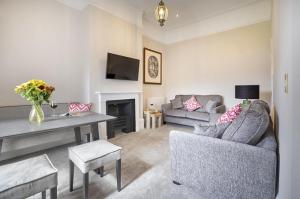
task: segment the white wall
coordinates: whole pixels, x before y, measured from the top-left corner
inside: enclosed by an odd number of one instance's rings
[[[279,192],[277,198],[282,199],[298,199],[300,195],[299,185],[300,187],[300,157],[299,153],[300,149],[299,140],[300,142],[299,129],[299,113],[300,109],[298,101],[300,96],[299,92],[300,88],[300,83],[299,79],[300,73],[300,56],[299,58],[300,50],[299,46],[300,42],[300,28],[299,24],[300,18],[300,2],[297,0],[287,0],[283,1],[277,0],[273,0],[273,23],[274,63],[274,102],[276,117],[276,131],[278,135],[279,143],[280,164],[279,165]],[[284,93],[284,75],[285,73],[289,74],[289,93]]]
[[[262,98],[270,102],[271,90],[270,41],[270,21],[261,23],[232,30],[203,37],[167,45],[166,50],[166,71],[165,90],[167,99],[173,98],[177,94],[221,94],[224,98],[225,104],[229,107],[240,101],[234,98],[234,85],[239,84],[260,84],[262,93],[261,91]]]
[[[167,74],[166,67],[165,59],[166,53],[166,45],[163,44],[148,37],[144,36],[143,39],[143,44],[144,48],[147,48],[152,50],[157,51],[162,53],[162,83],[161,85],[149,84],[145,84],[143,85],[144,97],[144,107],[147,107],[147,100],[150,98],[152,98],[153,102],[158,103],[162,102],[163,103],[164,103],[165,95],[165,90],[166,82],[165,84],[166,78],[166,72]],[[156,105],[159,107],[159,104]]]
[[[1,95],[0,100],[0,106],[27,104],[22,98],[14,93],[14,87],[19,84],[33,78],[42,79],[57,88],[54,94],[53,99],[60,102],[81,101],[83,98],[83,79],[82,74],[84,70],[83,66],[84,60],[82,56],[83,52],[82,34],[82,13],[61,4],[55,1],[45,1],[29,0],[25,1],[13,0],[0,0],[0,65],[1,69],[0,78],[1,79],[0,90]]]
[[[1,70],[0,77],[1,81],[0,88],[0,106],[26,104],[27,102],[19,96],[14,93],[14,87],[19,84],[33,78],[42,79],[56,87],[53,97],[57,102],[66,102],[77,101],[92,102],[96,105],[98,101],[95,91],[142,91],[142,67],[140,67],[140,72],[139,81],[115,81],[105,79],[106,69],[106,62],[107,52],[115,53],[140,59],[142,64],[142,34],[140,28],[137,24],[133,24],[107,12],[100,8],[92,5],[89,5],[80,10],[69,7],[57,1],[51,0],[28,0],[24,1],[16,0],[0,0],[0,62]],[[48,136],[35,136],[25,139],[10,139],[4,142],[4,148],[14,149],[41,144],[52,141],[58,141],[66,138],[73,137],[73,133],[66,136],[57,134]],[[127,11],[131,17],[131,10],[123,9],[123,14]],[[138,23],[141,20],[135,19]],[[96,106],[93,110],[97,110]]]
[[[299,103],[300,95],[300,65],[300,24],[299,26],[300,18],[300,0],[293,0],[293,12],[292,10],[293,16],[293,56],[293,67],[291,73],[291,85],[292,103],[293,107],[292,116],[293,140],[293,150],[292,148],[293,153],[292,180],[293,178],[292,185],[292,198],[299,198],[300,194],[300,152],[299,154],[300,148],[300,144],[299,146],[300,138],[299,121],[300,121],[299,117],[300,109]]]
[[[139,27],[129,23],[106,12],[93,6],[88,6],[87,10],[88,12],[88,21],[89,25],[88,30],[89,34],[89,52],[88,56],[89,64],[89,96],[89,100],[97,104],[97,97],[94,92],[121,91],[142,91],[142,35]],[[140,60],[139,81],[111,80],[105,78],[106,74],[106,67],[107,53],[109,52],[122,55],[139,59]]]

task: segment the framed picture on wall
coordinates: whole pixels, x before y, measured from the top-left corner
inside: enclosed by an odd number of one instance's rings
[[[162,53],[146,48],[144,48],[144,84],[162,84]]]

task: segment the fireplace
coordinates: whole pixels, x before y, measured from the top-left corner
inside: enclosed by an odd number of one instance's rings
[[[103,114],[107,114],[107,101],[118,100],[130,99],[134,99],[135,111],[135,124],[134,129],[135,127],[135,132],[139,132],[140,130],[144,128],[143,109],[143,92],[139,91],[100,91],[95,93],[97,95],[98,101],[96,102],[94,107],[96,112]],[[107,134],[108,136],[107,129],[107,122],[103,122],[99,124],[100,137],[104,139],[107,139]]]
[[[117,117],[115,118],[117,119],[107,122],[107,138],[109,139],[115,137],[116,132],[121,131],[127,133],[133,132],[136,130],[135,125],[136,127],[135,114],[135,99],[126,99],[122,100],[110,100],[106,101],[106,114],[109,115]]]

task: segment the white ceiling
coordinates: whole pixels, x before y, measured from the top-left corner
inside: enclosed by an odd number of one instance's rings
[[[56,0],[66,5],[75,9],[82,10],[89,5],[95,6],[108,12],[115,16],[140,27],[144,35],[160,42],[169,44],[201,36],[208,35],[233,29],[270,20],[271,18],[271,4],[272,0],[164,0],[169,10],[169,17],[165,25],[162,29],[155,20],[154,11],[159,1],[160,0]],[[180,16],[176,17],[177,12]]]
[[[169,17],[165,25],[164,29],[167,30],[173,29],[199,22],[205,19],[212,17],[246,6],[250,4],[259,2],[264,0],[164,0],[165,4],[169,10]],[[119,1],[128,2],[134,7],[142,11],[144,19],[156,25],[159,24],[155,21],[154,12],[156,7],[160,0],[117,0]],[[175,17],[178,12],[179,17]]]

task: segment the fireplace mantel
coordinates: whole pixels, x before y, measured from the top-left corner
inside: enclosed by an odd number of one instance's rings
[[[104,94],[122,94],[123,93],[125,94],[128,93],[126,94],[130,93],[128,94],[133,93],[143,93],[143,91],[98,91],[100,92],[96,92],[94,93],[98,95],[101,94],[99,95]]]
[[[96,111],[103,114],[106,114],[106,101],[115,100],[135,99],[135,106],[136,126],[136,131],[138,132],[139,130],[144,128],[143,109],[143,92],[141,91],[100,91],[95,93],[98,97],[97,106],[96,106],[98,110]],[[101,136],[102,138],[107,139],[107,130],[106,123],[102,123],[100,124]]]

